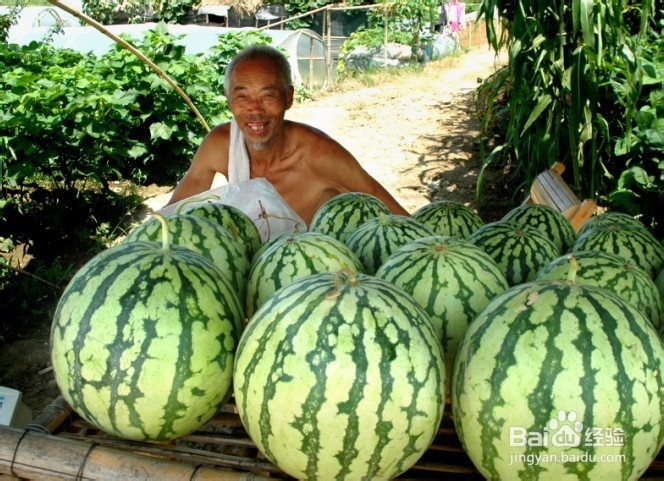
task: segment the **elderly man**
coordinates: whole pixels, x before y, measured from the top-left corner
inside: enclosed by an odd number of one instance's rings
[[[200,145],[188,171],[176,187],[169,204],[210,189],[216,173],[222,173],[231,184],[249,179],[263,178],[270,182],[285,201],[308,225],[319,207],[334,196],[347,192],[362,192],[373,195],[384,202],[394,214],[410,215],[376,180],[365,171],[354,157],[337,142],[322,132],[308,125],[285,120],[285,112],[292,106],[294,91],[289,63],[283,54],[273,47],[262,45],[254,45],[243,50],[228,64],[225,80],[225,93],[234,119],[211,130]],[[233,139],[239,139],[241,146],[233,145]]]

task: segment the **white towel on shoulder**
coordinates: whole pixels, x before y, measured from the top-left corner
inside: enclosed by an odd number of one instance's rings
[[[243,135],[235,118],[231,118],[230,134],[229,157],[228,174],[229,172],[228,184],[236,184],[250,179],[250,163],[248,154],[244,140]]]

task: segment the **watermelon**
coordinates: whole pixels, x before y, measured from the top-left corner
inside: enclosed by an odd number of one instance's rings
[[[509,211],[501,220],[514,222],[519,225],[530,225],[542,231],[558,248],[561,254],[567,253],[576,239],[576,233],[571,223],[561,212],[556,210],[549,206],[530,203],[532,204],[524,204]]]
[[[570,270],[571,262],[577,262],[576,282],[589,284],[611,290],[619,296],[629,302],[648,318],[658,331],[664,323],[664,312],[661,299],[656,285],[648,273],[631,262],[611,253],[599,251],[579,251],[569,255],[562,256],[543,267],[536,276],[536,280],[566,280]]]
[[[368,275],[345,270],[338,273],[320,273],[300,279],[276,292],[254,315],[239,342],[234,370],[235,397],[238,413],[247,432],[258,448],[266,457],[289,475],[299,479],[391,479],[410,468],[429,447],[438,430],[445,404],[445,372],[443,352],[430,319],[410,296],[387,282]]]
[[[654,279],[657,274],[664,264],[664,248],[658,239],[645,228],[622,226],[613,222],[612,224],[602,225],[589,229],[582,235],[577,238],[570,252],[574,253],[579,251],[596,250],[615,254],[643,269]]]
[[[495,297],[471,323],[458,349],[453,370],[451,402],[455,427],[464,449],[477,469],[488,479],[578,480],[639,479],[659,452],[663,439],[662,406],[664,402],[664,355],[659,337],[650,323],[636,308],[609,290],[586,284],[576,284],[572,281],[539,281],[518,285]]]
[[[455,237],[459,239],[467,239],[471,234],[485,224],[479,215],[469,207],[456,201],[444,200],[440,200],[425,205],[416,210],[412,215],[413,219],[417,220],[429,228],[437,235]]]
[[[587,231],[596,227],[602,227],[610,225],[615,225],[623,227],[629,227],[647,230],[646,226],[640,221],[634,217],[625,213],[614,211],[607,211],[603,213],[592,217],[580,227],[577,233],[577,237],[584,235]]]
[[[309,226],[309,230],[329,235],[345,243],[348,237],[355,229],[368,220],[382,214],[391,214],[386,204],[377,198],[368,194],[359,192],[348,192],[337,195],[322,205],[316,212]]]
[[[468,325],[492,298],[506,290],[509,286],[501,270],[491,258],[481,249],[468,241],[444,236],[435,236],[420,239],[410,242],[389,256],[376,272],[375,277],[388,281],[412,296],[417,303],[427,312],[441,336],[441,341],[446,354],[445,360],[448,371],[447,380],[451,379],[451,369],[456,349]]]
[[[278,289],[296,280],[309,275],[325,272],[336,272],[344,268],[359,272],[363,269],[360,261],[354,253],[343,243],[331,236],[315,232],[299,233],[281,237],[273,243],[254,260],[248,279],[246,293],[246,313],[248,318]]]
[[[359,258],[364,268],[365,273],[373,275],[384,260],[400,247],[416,239],[435,235],[430,229],[411,217],[391,214],[387,215],[382,214],[377,217],[370,219],[360,226],[347,238],[346,243]]]
[[[184,208],[180,213],[186,215],[200,216],[217,224],[227,229],[238,243],[244,247],[249,260],[262,243],[259,231],[251,219],[243,212],[237,208],[232,206],[214,202],[212,203],[203,203]]]
[[[260,247],[256,251],[252,257],[251,262],[252,266],[261,255],[268,249],[273,245],[285,239],[295,235],[299,235],[301,232],[284,232],[271,237],[271,238],[262,243]]]
[[[469,240],[484,250],[498,265],[502,270],[510,286],[515,285],[533,280],[537,273],[542,267],[560,256],[560,251],[553,242],[543,233],[533,226],[527,225],[518,225],[511,222],[501,220],[487,224],[479,229],[470,236]]]
[[[54,315],[51,331],[51,358],[56,381],[66,401],[80,416],[109,434],[131,440],[172,440],[193,432],[212,418],[231,393],[233,362],[243,318],[241,303],[230,283],[216,266],[199,254],[180,246],[148,241],[138,241],[116,245],[98,254],[76,272],[62,294]]]
[[[246,278],[250,269],[250,261],[243,246],[239,243],[227,229],[203,217],[181,214],[168,215],[169,234],[173,244],[180,245],[191,249],[212,261],[233,284],[242,298],[246,284]],[[139,240],[148,241],[158,241],[162,235],[162,223],[156,218],[152,218],[133,229],[127,236],[124,242],[131,242]]]

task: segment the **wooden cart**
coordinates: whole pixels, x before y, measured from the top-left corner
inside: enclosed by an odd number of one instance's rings
[[[119,439],[105,434],[76,415],[62,398],[58,398],[46,408],[34,422],[23,430],[0,426],[0,473],[24,479],[111,479],[120,480],[141,479],[176,480],[221,480],[290,479],[286,475],[261,455],[245,431],[233,404],[224,405],[214,418],[201,429],[186,437],[169,443],[134,442]],[[483,480],[464,452],[454,429],[448,404],[437,435],[432,445],[413,468],[402,475],[399,479]],[[664,454],[660,453],[642,479],[664,479]]]

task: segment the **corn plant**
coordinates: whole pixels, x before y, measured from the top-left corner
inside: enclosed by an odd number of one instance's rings
[[[512,2],[505,0],[483,0],[478,14],[491,20],[496,10],[500,21],[498,27],[492,21],[486,21],[486,31],[490,43],[496,51],[505,50],[508,55],[509,98],[507,103],[509,123],[503,143],[495,148],[484,160],[487,167],[498,158],[507,159],[524,192],[536,175],[557,160],[567,164],[566,179],[580,197],[593,198],[607,206],[642,216],[645,223],[655,226],[656,220],[650,210],[654,194],[661,206],[661,188],[664,178],[664,159],[662,155],[662,40],[656,25],[653,0],[644,0],[639,4],[616,0],[540,0],[533,2]]]

